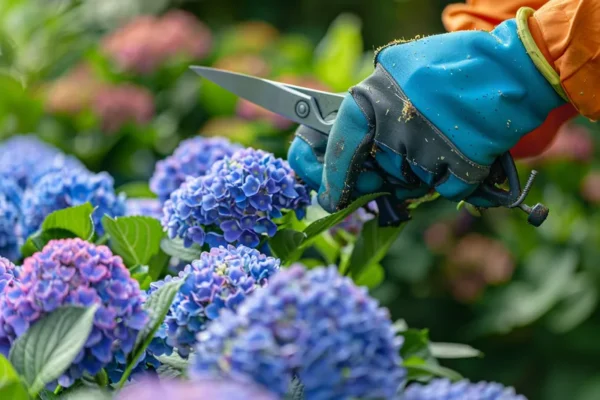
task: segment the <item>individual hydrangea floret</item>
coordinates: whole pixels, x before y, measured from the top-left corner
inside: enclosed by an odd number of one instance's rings
[[[167,328],[167,345],[176,348],[180,356],[187,357],[197,341],[197,333],[205,329],[209,323],[217,318],[224,308],[235,312],[245,298],[258,288],[264,286],[268,279],[280,268],[280,260],[272,257],[268,257],[254,249],[243,246],[229,246],[227,247],[212,248],[209,252],[203,252],[199,259],[186,266],[179,276],[184,282],[179,292],[175,297],[165,321]]]
[[[280,400],[275,394],[270,393],[250,382],[243,382],[206,377],[193,382],[189,382],[178,380],[165,380],[151,379],[147,378],[127,387],[117,394],[115,400],[154,400],[158,399],[195,400],[204,399],[209,400],[238,400],[242,399],[255,400]]]
[[[377,216],[378,210],[376,202],[372,201],[364,207],[361,207],[347,217],[337,225],[330,229],[330,234],[335,235],[340,231],[349,233],[353,235],[358,235],[362,230],[364,224]]]
[[[437,378],[426,384],[415,383],[408,386],[400,400],[452,400],[456,399],[473,400],[528,400],[524,396],[516,394],[514,388],[504,386],[498,383],[488,382],[484,382],[472,383],[466,380],[453,383],[447,379]]]
[[[125,196],[115,194],[113,178],[109,174],[104,172],[96,174],[87,171],[64,169],[59,171],[54,171],[45,175],[30,189],[26,191],[23,197],[22,209],[24,217],[24,225],[26,237],[36,231],[48,215],[54,211],[90,202],[95,208],[93,219],[96,231],[99,235],[103,235],[104,231],[101,222],[102,217],[106,214],[112,217],[121,216],[125,214]]]
[[[18,271],[16,266],[9,260],[3,257],[0,257],[0,294],[4,291],[5,287],[9,285],[18,275]]]
[[[179,188],[188,176],[193,177],[197,177],[204,176],[213,164],[227,156],[231,156],[236,151],[242,148],[239,145],[231,143],[228,139],[217,137],[204,137],[198,136],[181,142],[172,155],[156,163],[154,174],[150,180],[150,189],[158,196],[160,201],[164,203],[169,197],[172,192]]]
[[[12,260],[16,260],[20,254],[20,247],[23,241],[21,204],[22,200],[22,190],[14,180],[9,177],[0,175],[0,257],[6,257]]]
[[[73,239],[52,240],[41,251],[26,259],[19,273],[19,277],[6,287],[0,298],[0,342],[7,340],[11,343],[26,332],[34,323],[59,307],[67,305],[86,307],[98,305],[92,330],[83,348],[68,369],[57,381],[61,386],[68,387],[85,373],[94,376],[109,363],[117,349],[126,354],[132,350],[137,336],[149,319],[142,307],[143,299],[138,283],[130,275],[121,258],[113,255],[108,247],[95,245],[77,238]]]
[[[160,220],[162,217],[162,206],[159,200],[150,198],[132,198],[126,200],[126,208],[125,215],[130,216],[146,216],[154,218]]]
[[[210,247],[231,244],[240,244],[254,248],[258,246],[262,235],[273,237],[277,230],[274,220],[283,216],[283,211],[294,210],[299,218],[303,218],[306,206],[310,204],[310,198],[306,187],[296,181],[295,174],[286,161],[276,158],[272,154],[259,150],[248,148],[237,152],[214,164],[210,170],[204,177],[187,179],[165,204],[162,223],[170,238],[181,238],[187,248],[193,244],[202,245],[207,242]]]
[[[16,135],[0,143],[0,175],[8,176],[14,179],[22,189],[32,186],[37,180],[49,171],[57,170],[62,168],[77,169],[86,169],[79,160],[71,156],[66,156],[58,149],[42,141],[36,135],[31,134],[27,135]]]
[[[284,395],[294,375],[303,383],[306,398],[325,399],[372,398],[392,399],[405,380],[406,372],[401,366],[400,348],[403,340],[395,334],[388,312],[369,296],[365,288],[359,288],[347,277],[340,276],[335,267],[317,268],[307,271],[304,267],[297,265],[281,271],[269,281],[269,285],[246,300],[235,315],[226,311],[201,334],[191,371],[192,375],[209,373],[226,376],[250,376],[253,380],[280,395]]]

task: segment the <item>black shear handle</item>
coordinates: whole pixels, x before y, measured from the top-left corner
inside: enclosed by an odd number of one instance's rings
[[[522,190],[517,170],[513,159],[509,152],[505,152],[498,160],[500,171],[500,176],[508,181],[508,191],[497,187],[498,179],[489,179],[482,183],[472,196],[466,199],[467,203],[471,199],[476,198],[483,199],[490,203],[494,207],[519,208],[528,214],[528,222],[532,225],[538,227],[545,221],[549,213],[549,209],[541,203],[531,207],[523,203],[529,192],[533,184],[537,171],[533,170],[530,175],[524,189]]]

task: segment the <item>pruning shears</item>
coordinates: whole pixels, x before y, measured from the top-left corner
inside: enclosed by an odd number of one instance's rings
[[[200,66],[189,67],[197,74],[242,98],[299,124],[307,126],[325,134],[329,134],[345,94],[331,93],[218,69]],[[535,226],[541,226],[549,212],[545,206],[539,203],[532,207],[526,206],[523,202],[531,187],[537,171],[532,171],[523,191],[511,153],[507,152],[500,156],[492,169],[491,177],[477,189],[477,195],[485,197],[498,207],[519,208],[528,214],[528,222]],[[376,201],[379,209],[379,225],[384,226],[397,226],[401,223],[410,219],[406,202],[397,200],[393,195],[380,196]],[[374,161],[369,161],[365,167],[379,172],[386,177],[387,189],[394,188],[396,179],[382,171]],[[496,186],[508,179],[509,189],[505,190]]]

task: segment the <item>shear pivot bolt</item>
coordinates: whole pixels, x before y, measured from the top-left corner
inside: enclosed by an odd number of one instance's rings
[[[299,117],[304,118],[308,116],[310,108],[307,102],[300,100],[296,105],[296,112]]]

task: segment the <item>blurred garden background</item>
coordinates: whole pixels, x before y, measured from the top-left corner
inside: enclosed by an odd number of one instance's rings
[[[189,72],[189,64],[207,65],[331,91],[344,91],[371,73],[373,49],[394,39],[443,32],[440,15],[448,0],[289,0],[189,0],[0,0],[0,141],[16,134],[33,133],[81,159],[93,171],[109,171],[122,191],[133,197],[152,196],[147,187],[157,161],[172,153],[181,140],[198,135],[220,136],[285,157],[295,127],[292,123],[245,102]],[[473,380],[487,379],[513,385],[532,400],[594,400],[600,398],[600,298],[600,160],[598,124],[580,119],[563,127],[553,146],[542,156],[518,164],[524,179],[533,167],[540,172],[528,203],[543,202],[552,210],[546,224],[536,229],[526,223],[522,212],[495,209],[477,217],[440,199],[419,208],[384,261],[385,277],[372,293],[391,310],[394,319],[404,319],[410,327],[428,328],[432,341],[467,343],[484,352],[481,358],[451,361],[445,364]]]

